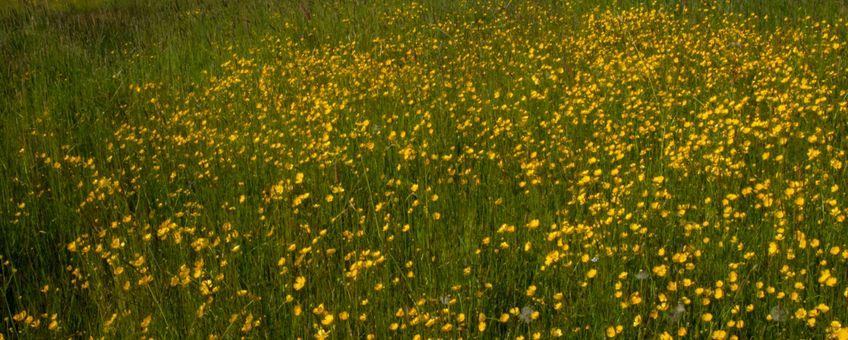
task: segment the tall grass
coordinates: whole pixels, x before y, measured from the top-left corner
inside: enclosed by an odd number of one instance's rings
[[[0,7],[0,212],[0,312],[2,337],[378,337],[741,337],[745,338],[845,336],[846,308],[846,149],[846,5],[837,1],[653,1],[546,1],[494,3],[483,1],[374,2],[356,1],[141,1],[11,2]]]

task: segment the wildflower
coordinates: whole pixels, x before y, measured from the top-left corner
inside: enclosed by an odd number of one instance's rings
[[[535,312],[531,307],[527,306],[526,306],[521,309],[519,316],[519,319],[524,322],[526,323],[530,323],[534,320],[533,316]]]
[[[48,330],[54,331],[58,330],[59,326],[59,324],[57,320],[53,319],[54,320],[51,320],[48,326]]]
[[[670,310],[666,317],[671,321],[674,322],[678,321],[682,315],[686,312],[685,304],[683,302],[679,301],[678,302],[674,308]]]
[[[820,272],[820,274],[818,280],[819,284],[825,285],[829,287],[834,287],[838,281],[836,277],[832,276],[830,270],[826,269],[825,269]]]
[[[550,332],[551,337],[556,338],[562,337],[563,335],[563,331],[559,328],[552,328]],[[0,340],[2,340],[1,338]]]
[[[839,327],[835,330],[830,332],[828,338],[832,339],[843,340],[848,340],[848,327]]]
[[[293,287],[296,290],[294,291],[298,291],[300,290],[305,286],[306,282],[306,278],[303,276],[298,276],[295,280]]]
[[[781,322],[786,320],[789,314],[790,313],[779,305],[777,305],[771,308],[768,316],[770,317],[772,321]]]
[[[659,277],[663,277],[666,275],[668,267],[665,265],[660,265],[658,266],[657,266],[652,269],[653,273]]]
[[[449,305],[452,298],[453,297],[449,294],[445,294],[439,297],[439,302],[443,305]]]
[[[315,335],[314,336],[316,340],[324,340],[328,338],[329,338],[329,332],[325,331],[323,328],[319,328],[319,329]]]

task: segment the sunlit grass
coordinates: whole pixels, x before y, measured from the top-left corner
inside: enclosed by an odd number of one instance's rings
[[[200,5],[179,2],[165,15],[159,7],[112,3],[90,11],[25,7],[46,16],[26,19],[11,11],[5,13],[6,55],[2,126],[0,279],[3,337],[102,337],[507,338],[590,337],[659,338],[811,338],[848,336],[846,197],[848,78],[845,73],[847,23],[834,15],[844,8],[836,3],[820,16],[798,16],[773,6],[746,15],[730,3],[710,7],[697,2],[634,4],[438,2],[379,4],[274,5],[255,0],[237,8],[219,3]]]

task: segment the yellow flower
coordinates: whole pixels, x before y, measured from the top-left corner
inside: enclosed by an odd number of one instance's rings
[[[842,340],[848,340],[848,327],[841,327],[834,331],[830,334],[829,338],[833,339]]]
[[[295,280],[294,286],[293,286],[296,291],[298,291],[302,289],[305,286],[306,282],[306,278],[303,276],[298,276]]]
[[[633,323],[633,327],[637,327],[641,325],[642,323],[642,317],[641,315],[637,315],[634,319]],[[666,332],[665,334],[667,334]]]
[[[661,265],[654,267],[652,270],[653,273],[659,277],[663,277],[666,275],[668,267],[665,265]]]
[[[835,286],[837,282],[837,278],[832,276],[831,271],[827,269],[823,269],[820,273],[818,280],[819,283],[831,287]]]
[[[711,334],[711,338],[715,340],[722,340],[727,338],[727,332],[723,330],[716,330]]]
[[[314,336],[316,340],[323,340],[328,338],[329,336],[329,332],[328,332],[323,329],[319,329],[317,333]]]
[[[778,253],[779,252],[779,248],[777,244],[774,242],[770,242],[768,248],[768,255],[771,256],[772,256]]]
[[[631,305],[637,305],[641,303],[642,301],[642,299],[639,293],[635,293],[630,297],[630,301]]]
[[[141,324],[141,328],[144,329],[148,328],[151,323],[152,319],[152,315],[148,315],[142,320]]]

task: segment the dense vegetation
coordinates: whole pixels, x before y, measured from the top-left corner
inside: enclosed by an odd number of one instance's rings
[[[847,5],[838,1],[663,1],[641,4],[635,1],[389,1],[111,1],[14,2],[0,6],[0,320],[0,337],[228,338],[242,337],[429,338],[643,337],[648,338],[848,338],[848,163]]]

